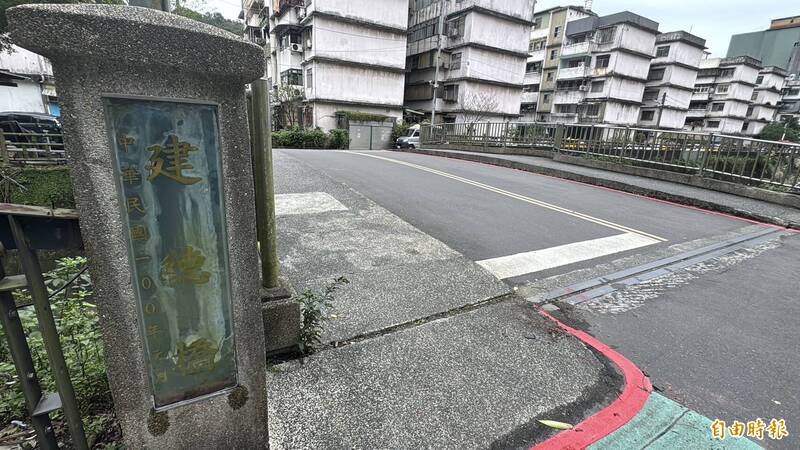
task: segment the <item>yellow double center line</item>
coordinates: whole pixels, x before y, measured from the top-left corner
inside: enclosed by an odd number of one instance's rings
[[[628,233],[633,233],[653,239],[660,242],[665,242],[668,240],[663,238],[641,231],[582,213],[528,197],[465,178],[445,172],[427,167],[407,162],[392,159],[375,155],[349,151],[345,151],[348,153],[378,159],[424,171],[454,180],[518,200],[537,206],[555,211],[616,230]]]

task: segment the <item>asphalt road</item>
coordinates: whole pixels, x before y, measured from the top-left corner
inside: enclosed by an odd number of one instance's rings
[[[596,270],[599,277],[606,266],[621,261],[644,262],[670,251],[672,255],[694,242],[709,244],[754,230],[752,222],[550,177],[464,161],[396,152],[347,152],[280,150],[362,193],[370,199],[519,288],[564,276],[574,282]],[[796,432],[800,419],[796,373],[800,367],[796,350],[800,329],[796,327],[800,236],[793,235],[766,245],[717,258],[666,281],[632,289],[614,298],[601,299],[600,303],[624,302],[624,307],[612,311],[592,306],[568,311],[574,321],[623,353],[645,370],[664,394],[707,416],[728,421],[785,418],[792,436],[780,442],[761,441],[766,448],[799,448]]]

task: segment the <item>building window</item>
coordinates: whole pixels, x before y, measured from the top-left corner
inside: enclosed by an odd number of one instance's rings
[[[646,101],[650,101],[657,100],[659,95],[659,91],[657,90],[645,90],[643,96],[643,100]]]
[[[550,102],[550,94],[544,94],[543,97],[543,103],[546,104]]]
[[[533,29],[540,29],[542,26],[542,18],[540,15],[539,17],[535,17],[533,23]]]
[[[444,101],[454,102],[458,100],[458,96],[459,86],[455,84],[451,85],[445,85],[443,89],[443,93],[442,97]]]
[[[721,121],[708,121],[706,127],[712,129],[714,129],[719,128],[720,122]]]
[[[464,33],[465,23],[465,17],[463,15],[455,19],[449,21],[447,27],[447,33],[448,37],[463,37]]]
[[[553,36],[555,38],[559,37],[560,33],[560,28],[561,27],[558,26],[554,27]]]
[[[720,112],[724,110],[724,103],[712,103],[711,107],[711,111],[716,112]]]
[[[590,117],[596,117],[599,115],[600,109],[600,105],[598,104],[590,104],[586,106],[585,112],[585,116]]]
[[[661,80],[663,79],[665,71],[665,68],[655,68],[650,70],[648,74],[647,79],[648,81]]]
[[[551,60],[555,60],[557,58],[558,54],[558,53],[557,49],[553,49],[555,50],[551,50],[549,59]]]
[[[546,38],[542,39],[532,40],[530,43],[529,50],[531,51],[535,51],[544,49],[546,45]]]
[[[300,32],[289,32],[284,34],[279,38],[280,50],[290,49],[291,44],[301,44],[302,40],[302,36]]]
[[[727,68],[725,69],[721,69],[719,75],[721,77],[731,77],[734,75],[735,69],[733,68]]]
[[[756,84],[761,85],[764,79],[764,76],[758,76],[756,80]]]
[[[744,122],[742,127],[741,132],[747,132],[749,127],[749,123],[748,122]]]
[[[725,94],[727,93],[729,89],[729,85],[725,84],[723,85],[718,85],[716,88],[716,93],[719,94]]]
[[[546,75],[546,81],[553,81],[554,75],[553,77],[554,72],[552,71],[548,71]]]
[[[306,88],[312,88],[313,86],[313,69],[309,67],[306,71]]]
[[[643,121],[653,121],[654,117],[655,111],[650,110],[646,110],[641,112],[640,120]]]
[[[615,28],[613,27],[598,30],[597,35],[597,44],[605,44],[610,43],[614,40],[615,32]]]
[[[290,85],[303,86],[303,74],[302,70],[298,69],[288,69],[288,70],[281,72],[281,84]]]
[[[601,55],[596,57],[595,66],[597,68],[605,68],[609,67],[610,61],[610,55]]]
[[[665,57],[669,56],[670,46],[661,46],[656,48],[656,53],[655,57]]]
[[[541,72],[542,67],[542,63],[540,62],[532,62],[526,64],[526,73],[536,73]]]
[[[694,92],[697,93],[705,93],[709,92],[710,88],[709,86],[697,86],[699,87],[695,87]]]
[[[789,89],[787,94],[785,95],[793,97],[800,95],[800,89]]]
[[[461,68],[462,54],[461,52],[457,53],[453,53],[451,56],[450,67],[451,70],[458,70]]]
[[[758,92],[756,91],[752,93],[751,98],[750,100],[756,102],[758,98]]]
[[[593,81],[591,84],[591,92],[595,93],[603,91],[605,83],[605,80],[602,80],[598,81]]]
[[[747,109],[746,113],[746,117],[750,117],[753,113],[754,112],[754,108],[753,106],[749,106]]]

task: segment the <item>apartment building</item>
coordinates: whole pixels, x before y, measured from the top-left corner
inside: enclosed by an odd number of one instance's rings
[[[639,119],[641,102],[658,32],[658,23],[627,11],[602,17],[590,16],[567,23],[557,68],[553,70],[545,67],[543,85],[553,77],[555,86],[550,117],[551,121],[569,123],[603,123],[619,125],[635,125]],[[541,91],[539,105],[545,103]]]
[[[783,121],[788,120],[793,117],[800,121],[800,77],[794,74],[790,74],[787,78],[782,91],[782,96],[778,114],[778,119]]]
[[[428,117],[435,107],[437,122],[451,122],[517,119],[520,114],[520,105],[533,9],[532,0],[507,0],[502,2],[489,0],[411,0],[409,5],[408,42],[406,57],[405,105],[408,109],[423,113]],[[438,85],[435,102],[433,87],[436,69],[436,56],[438,41],[442,38]],[[439,17],[444,15],[444,28],[439,30]]]
[[[32,112],[49,114],[60,117],[60,111],[52,68],[50,61],[42,56],[12,44],[10,52],[0,51],[0,111]]]
[[[784,69],[789,68],[790,59],[796,43],[800,41],[800,16],[795,16],[776,19],[772,20],[768,30],[732,35],[727,52],[727,57],[740,56],[749,56],[762,62],[763,66],[775,66]]]
[[[693,94],[700,61],[703,57],[705,48],[705,40],[684,31],[661,33],[656,37],[654,53],[644,90],[641,109],[638,122],[639,126],[651,128],[683,129]]]
[[[728,58],[709,58],[701,60],[696,82],[684,128],[686,130],[726,134],[754,134],[747,116],[754,94],[757,80],[762,69],[761,62],[747,55]]]
[[[529,121],[549,121],[553,96],[555,90],[555,76],[560,58],[567,23],[582,18],[597,15],[591,11],[577,6],[566,6],[547,9],[534,14],[523,83],[523,91],[521,101],[521,108],[522,120]],[[547,73],[543,84],[543,71],[546,66]]]
[[[402,119],[407,25],[408,21],[408,2],[395,0],[356,0],[352,1],[322,0],[275,0],[268,5],[258,0],[245,0],[243,11],[246,26],[245,33],[255,41],[268,44],[268,75],[274,87],[290,86],[304,94],[301,118],[302,125],[319,127],[326,130],[342,126],[340,111],[346,111],[380,115],[397,120]]]
[[[760,133],[765,126],[776,119],[779,106],[781,101],[782,91],[787,74],[782,68],[771,66],[760,70],[756,79],[756,85],[750,99],[751,103],[747,110],[746,115],[747,119],[743,125],[743,133],[754,135]]]

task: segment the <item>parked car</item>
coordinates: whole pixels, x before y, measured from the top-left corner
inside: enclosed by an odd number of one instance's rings
[[[31,142],[30,137],[14,135],[17,133],[35,133],[40,134],[45,133],[59,135],[55,138],[47,138],[54,142],[62,143],[61,136],[62,130],[59,120],[54,116],[48,114],[31,112],[0,112],[0,129],[5,133],[12,133],[6,136],[6,140],[12,142]]]
[[[400,137],[396,140],[395,144],[395,148],[409,148],[413,149],[419,146],[420,141],[419,137],[420,133],[420,129],[419,125],[415,125],[410,127],[406,136]]]

